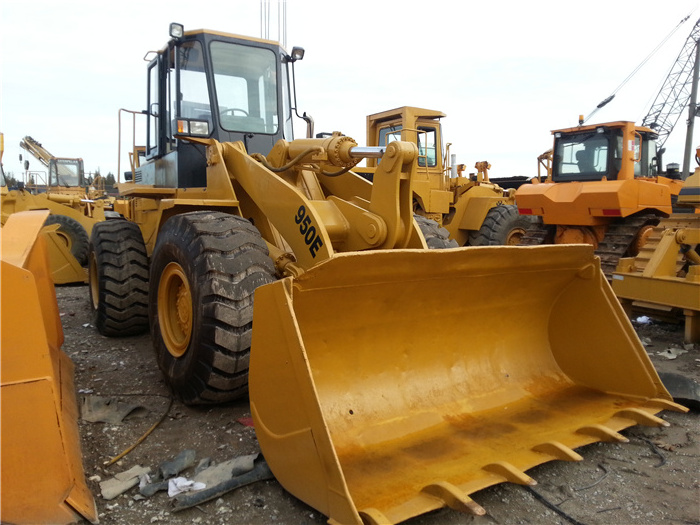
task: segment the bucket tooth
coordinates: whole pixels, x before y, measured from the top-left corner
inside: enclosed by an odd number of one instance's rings
[[[446,506],[454,510],[481,516],[486,514],[485,509],[466,495],[456,486],[446,481],[442,481],[434,484],[428,485],[422,489],[422,492],[429,495],[437,498],[444,502]]]
[[[549,455],[554,457],[557,459],[565,461],[582,461],[583,457],[570,448],[557,441],[550,441],[533,447],[533,451]]]
[[[537,484],[535,480],[516,467],[509,463],[504,461],[503,461],[485,465],[482,470],[501,476],[511,483],[522,485],[528,485],[533,486]]]
[[[382,512],[375,508],[368,508],[358,512],[361,518],[364,525],[391,525],[393,522],[388,519]]]
[[[684,406],[674,402],[659,398],[652,398],[644,405],[649,408],[660,408],[665,410],[669,410],[677,412],[687,413],[690,410]]]
[[[670,426],[670,423],[639,408],[628,408],[614,413],[614,417],[618,417],[632,420],[639,424],[650,426],[662,427],[666,427]]]
[[[576,433],[592,437],[602,441],[628,443],[629,439],[608,427],[598,424],[585,426],[578,429]]]

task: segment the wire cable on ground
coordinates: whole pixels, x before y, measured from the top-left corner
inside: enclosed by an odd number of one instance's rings
[[[104,463],[105,466],[110,466],[118,461],[124,457],[132,451],[148,437],[165,419],[169,413],[173,403],[173,397],[169,396],[169,402],[167,408],[162,415],[159,420],[155,423],[132,445],[116,456],[112,458]]]
[[[521,486],[530,492],[535,498],[541,502],[550,509],[555,512],[567,521],[574,525],[586,525],[569,515],[547,499],[533,488],[529,486]]]

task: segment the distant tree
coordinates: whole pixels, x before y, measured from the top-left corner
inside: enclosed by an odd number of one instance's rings
[[[116,182],[114,175],[110,172],[106,175],[105,180],[105,189],[108,190],[114,189],[114,186]]]
[[[14,173],[12,172],[9,172],[5,173],[5,180],[8,188],[13,189],[11,188],[16,188],[18,184],[18,180],[14,177]]]

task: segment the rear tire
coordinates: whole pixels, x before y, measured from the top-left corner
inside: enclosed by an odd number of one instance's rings
[[[117,219],[98,222],[93,228],[89,248],[88,265],[90,297],[94,315],[94,323],[101,334],[109,337],[136,335],[148,331],[148,257],[140,229],[135,223]]]
[[[50,214],[44,223],[45,225],[60,224],[57,232],[80,265],[85,266],[88,260],[89,240],[86,230],[78,221],[69,216]]]
[[[150,276],[150,297],[149,314],[152,338],[159,367],[173,391],[187,404],[226,403],[247,394],[249,357],[252,334],[253,296],[255,288],[274,281],[275,270],[266,245],[257,229],[248,221],[240,217],[218,212],[200,211],[173,216],[162,227],[153,253]]]
[[[479,230],[470,234],[469,245],[474,246],[513,245],[518,245],[520,241],[532,223],[529,217],[518,214],[517,206],[513,205],[498,205],[491,208],[488,212]]]
[[[414,214],[414,217],[419,226],[427,244],[429,249],[446,249],[458,247],[458,243],[454,240],[449,238],[449,232],[444,228],[440,226],[437,222],[420,215]]]

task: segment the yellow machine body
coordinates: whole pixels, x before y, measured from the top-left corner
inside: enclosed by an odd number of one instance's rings
[[[561,183],[546,182],[523,185],[518,189],[517,200],[522,210],[531,210],[533,215],[541,215],[545,224],[583,226],[595,226],[608,224],[615,218],[626,217],[645,210],[657,210],[660,214],[671,215],[671,195],[678,195],[682,183],[658,176],[656,180],[615,180]]]
[[[85,202],[84,189],[82,194],[75,195],[56,193],[33,194],[23,190],[11,190],[2,193],[2,225],[6,222],[9,216],[20,211],[46,209],[53,214],[68,216],[80,223],[89,235],[94,224],[99,221],[105,220],[104,207],[106,201]]]
[[[625,307],[630,310],[635,305],[666,313],[673,309],[681,310],[685,317],[685,342],[700,342],[700,169],[696,169],[695,173],[686,179],[678,198],[678,205],[694,207],[695,212],[677,213],[666,219],[662,219],[636,257],[621,260],[613,277],[612,288]]]
[[[83,470],[77,422],[78,414],[71,361],[61,350],[63,335],[53,284],[49,273],[45,237],[39,233],[49,211],[34,211],[13,214],[2,229],[2,266],[1,299],[2,303],[1,364],[2,423],[1,430],[1,510],[3,523],[24,524],[52,524],[77,522],[82,516],[94,523],[98,521],[94,501],[86,484]]]
[[[650,168],[654,135],[651,129],[635,125],[631,122],[620,121],[601,124],[587,125],[553,131],[555,143],[552,153],[547,152],[550,165],[546,179],[536,178],[533,183],[520,186],[515,194],[520,214],[540,216],[546,225],[589,227],[608,224],[614,220],[641,212],[656,213],[661,216],[668,216],[671,212],[671,195],[678,195],[682,185],[682,181],[654,175]]]
[[[668,217],[672,211],[672,200],[681,191],[682,180],[658,175],[656,143],[656,132],[625,120],[601,124],[585,125],[553,131],[554,143],[552,150],[538,157],[538,167],[546,167],[547,178],[532,178],[532,184],[523,184],[517,190],[515,196],[519,214],[538,218],[538,222],[521,238],[521,244],[532,245],[547,243],[561,244],[582,243],[593,245],[601,259],[604,272],[609,281],[621,257],[635,256],[644,243],[652,228],[663,217]]]
[[[329,517],[331,524],[396,523],[445,505],[481,515],[485,511],[469,497],[482,488],[502,482],[534,483],[524,471],[553,459],[580,460],[574,448],[598,441],[626,441],[618,432],[635,424],[665,425],[655,414],[664,409],[684,410],[671,400],[608,283],[590,246],[478,247],[428,250],[427,236],[414,215],[417,194],[426,206],[426,188],[437,213],[448,211],[457,188],[431,186],[424,173],[432,152],[409,134],[363,148],[341,132],[325,138],[277,139],[267,149],[268,134],[240,125],[241,135],[230,131],[236,121],[247,125],[260,103],[244,106],[237,101],[205,115],[186,113],[190,105],[182,101],[175,140],[150,144],[148,158],[132,163],[133,180],[119,185],[120,197],[114,208],[131,222],[106,221],[94,227],[90,264],[93,306],[107,336],[113,335],[125,305],[135,325],[147,317],[158,364],[172,390],[188,404],[228,401],[248,392],[258,440],[273,474],[288,491]],[[282,56],[287,66],[296,60],[271,42],[204,31],[188,31],[171,25],[172,40],[149,65],[149,79],[165,94],[180,69],[230,71],[232,78],[255,68],[229,67],[243,56],[236,46],[272,49],[263,62]],[[99,277],[112,271],[118,259],[119,295],[109,291]],[[372,183],[353,172],[361,159],[375,160]],[[157,118],[155,138],[173,133],[170,120]],[[477,319],[499,319],[466,333],[464,322]],[[231,52],[210,53],[215,43],[230,43]],[[121,245],[133,247],[114,256],[113,249]],[[144,287],[144,268],[149,267],[148,288]],[[167,77],[158,72],[174,67]]]
[[[546,247],[478,247],[449,250],[370,252],[338,255],[298,277],[277,281],[256,291],[250,374],[251,409],[261,449],[276,477],[287,490],[330,517],[332,523],[395,523],[443,506],[484,513],[469,495],[490,485],[505,482],[535,484],[524,471],[553,459],[581,460],[573,449],[596,441],[625,441],[618,431],[638,423],[656,425],[664,423],[653,415],[665,408],[676,408],[601,272],[590,246],[550,246]],[[459,327],[463,318],[499,318],[518,328],[504,331],[499,323],[485,323],[467,338]],[[319,305],[334,315],[320,315]]]

